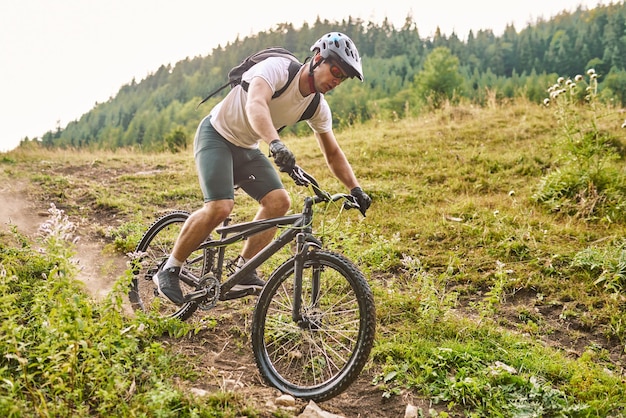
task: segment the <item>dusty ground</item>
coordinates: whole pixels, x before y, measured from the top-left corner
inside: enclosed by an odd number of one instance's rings
[[[78,277],[85,285],[90,294],[98,299],[106,295],[117,278],[126,269],[126,260],[121,256],[114,256],[110,254],[103,254],[104,242],[96,240],[86,232],[86,227],[78,230],[79,239],[76,244],[76,262],[80,268]],[[34,202],[29,199],[25,189],[25,185],[21,183],[9,183],[0,188],[0,228],[6,229],[13,225],[17,226],[19,231],[30,236],[36,235],[40,226],[49,216],[48,210],[49,206],[42,202]]]
[[[263,382],[255,365],[246,328],[253,309],[253,299],[222,303],[208,313],[200,312],[195,314],[192,320],[202,320],[203,315],[218,319],[218,326],[213,329],[207,329],[189,338],[164,341],[176,349],[195,358],[194,368],[204,376],[193,387],[209,391],[220,389],[225,390],[234,390],[240,393],[260,410],[265,410],[264,416],[270,417],[275,407],[274,402],[280,393]],[[397,396],[387,400],[382,398],[382,393],[371,384],[374,375],[365,370],[360,377],[347,391],[333,399],[316,405],[326,412],[348,418],[355,417],[367,418],[394,417],[404,417],[407,403],[420,406],[426,412],[429,407],[427,402],[407,396]],[[84,282],[87,290],[96,300],[108,294],[115,280],[126,270],[126,257],[103,252],[106,243],[97,239],[87,225],[79,225],[75,262],[80,266],[79,279]],[[38,228],[48,217],[49,204],[29,199],[25,184],[7,184],[0,188],[0,229],[6,230],[14,224],[20,232],[30,236],[37,234]],[[300,414],[308,404],[304,401],[296,401],[293,411],[294,416]]]
[[[202,378],[192,385],[199,389],[210,391],[218,389],[237,391],[264,413],[262,417],[271,417],[274,402],[279,393],[262,382],[253,359],[248,333],[250,316],[253,309],[253,299],[223,303],[207,313],[197,312],[191,320],[202,322],[204,318],[216,320],[217,326],[207,325],[196,335],[177,340],[173,338],[164,342],[194,358],[193,365]],[[527,291],[520,291],[508,298],[506,305],[501,307],[501,322],[510,323],[513,330],[519,321],[520,307],[527,307],[542,318],[549,332],[543,334],[544,343],[566,350],[573,357],[580,356],[587,346],[594,345],[606,348],[619,373],[626,375],[624,369],[626,362],[623,346],[615,341],[609,341],[597,330],[582,323],[574,318],[565,320],[559,316],[563,306],[536,306],[537,295]],[[92,224],[117,226],[119,221],[109,214],[99,212],[97,219],[75,220],[79,223],[76,261],[81,268],[79,279],[84,282],[88,291],[97,299],[107,294],[114,282],[126,269],[126,260],[123,256],[103,253],[105,242],[94,233]],[[427,417],[429,408],[441,409],[441,407],[430,405],[429,401],[406,394],[383,400],[382,392],[371,384],[374,372],[366,369],[359,378],[347,391],[333,399],[318,405],[324,410],[347,418],[404,417],[407,404],[417,405]],[[47,219],[49,204],[28,195],[26,183],[0,185],[0,228],[8,228],[10,224],[16,225],[21,233],[36,234],[40,224]],[[296,416],[306,407],[306,402],[298,400],[292,413]],[[473,301],[465,299],[458,308],[466,316],[463,306],[467,306]]]

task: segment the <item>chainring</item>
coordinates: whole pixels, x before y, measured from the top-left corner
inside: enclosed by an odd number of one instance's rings
[[[219,299],[220,291],[220,283],[214,276],[210,273],[203,276],[197,289],[206,290],[207,294],[201,299],[196,302],[198,306],[201,310],[207,311],[215,307]]]

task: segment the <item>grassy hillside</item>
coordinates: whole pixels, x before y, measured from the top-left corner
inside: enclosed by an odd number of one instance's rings
[[[327,215],[328,244],[355,260],[369,277],[376,296],[379,324],[377,341],[369,368],[382,397],[392,397],[406,392],[435,401],[440,414],[456,416],[512,416],[532,412],[544,416],[622,416],[626,411],[625,356],[626,332],[626,193],[624,161],[626,145],[623,113],[608,108],[542,107],[523,101],[481,109],[470,106],[449,107],[420,117],[389,122],[372,121],[338,132],[339,139],[362,184],[375,200],[365,219],[355,211]],[[193,210],[202,202],[190,149],[181,153],[145,154],[130,150],[95,153],[22,149],[0,156],[2,181],[27,181],[31,198],[54,203],[121,254],[133,250],[144,229],[162,212],[173,209]],[[328,191],[340,188],[327,169],[313,137],[284,139],[305,169],[313,173]],[[247,197],[237,195],[234,217],[248,220],[256,210]],[[284,177],[297,209],[305,190],[298,188]],[[16,243],[3,236],[6,248]],[[7,250],[0,260],[7,266]]]

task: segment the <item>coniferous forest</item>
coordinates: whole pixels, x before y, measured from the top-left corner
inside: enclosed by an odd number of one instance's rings
[[[580,7],[572,12],[564,11],[548,20],[539,19],[523,28],[508,25],[501,36],[496,36],[490,28],[464,34],[444,34],[438,29],[432,37],[423,37],[410,14],[401,28],[396,28],[386,20],[379,24],[351,18],[339,22],[317,19],[312,25],[306,24],[298,28],[289,23],[278,24],[270,30],[217,47],[205,56],[189,57],[174,64],[163,65],[141,81],[133,80],[121,87],[116,96],[103,103],[99,103],[77,120],[35,139],[23,138],[21,145],[36,141],[47,147],[105,149],[128,147],[149,151],[178,150],[188,146],[200,120],[222,96],[216,96],[198,108],[199,101],[210,92],[226,82],[228,70],[248,55],[267,46],[283,46],[295,53],[302,61],[310,55],[309,48],[324,32],[339,31],[348,34],[356,44],[362,57],[365,76],[365,82],[350,81],[326,96],[332,108],[336,128],[371,119],[395,119],[416,115],[447,104],[465,101],[481,106],[523,98],[540,105],[547,96],[547,89],[559,77],[572,78],[593,68],[599,76],[599,99],[618,107],[626,107],[626,4],[622,1],[589,9]],[[304,123],[288,129],[294,134],[310,132]]]

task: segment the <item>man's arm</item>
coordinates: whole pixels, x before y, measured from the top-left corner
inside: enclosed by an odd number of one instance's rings
[[[254,77],[251,82],[248,89],[248,97],[246,103],[246,112],[248,120],[255,132],[259,135],[260,139],[267,143],[274,160],[280,171],[289,172],[291,171],[296,162],[295,157],[291,151],[280,141],[278,132],[273,125],[269,108],[269,103],[272,98],[273,93],[270,87],[266,81],[259,77]]]
[[[351,166],[339,145],[334,135],[333,130],[325,133],[316,133],[315,135],[321,150],[325,157],[328,166],[333,174],[350,190],[360,186],[353,171]]]
[[[262,140],[268,144],[274,140],[279,138],[279,134],[273,125],[269,108],[269,104],[273,94],[270,86],[262,77],[254,77],[251,81],[248,88],[248,95],[246,105],[246,111],[249,123]]]
[[[361,213],[365,216],[367,210],[370,206],[372,201],[370,197],[361,189],[351,166],[340,147],[332,131],[321,134],[315,134],[322,151],[325,156],[327,164],[334,175],[350,190],[350,194],[354,197],[359,205]]]

